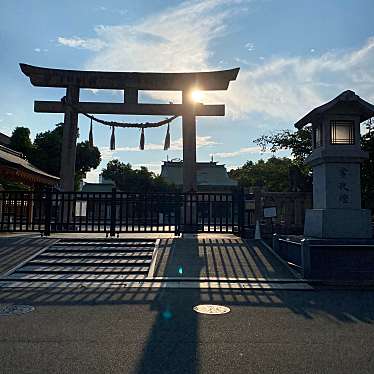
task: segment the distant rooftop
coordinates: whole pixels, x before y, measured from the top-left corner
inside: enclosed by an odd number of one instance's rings
[[[11,145],[10,144],[10,137],[5,134],[0,132],[0,145],[7,146]]]
[[[211,161],[212,162],[197,162],[197,183],[198,187],[206,186],[217,187],[235,187],[238,185],[237,181],[231,179],[228,175],[225,165],[219,165],[215,162]],[[178,186],[182,186],[183,182],[183,161],[164,161],[161,171],[161,176],[170,183],[172,183]]]
[[[54,184],[58,182],[59,178],[43,171],[33,165],[27,161],[21,153],[13,150],[0,144],[0,165],[6,169],[2,169],[3,174],[10,173],[16,175],[22,174],[24,178],[30,178],[38,182],[43,183],[50,184]]]
[[[91,193],[102,192],[112,192],[113,187],[115,187],[115,184],[113,183],[85,183],[83,187],[82,188],[81,192]]]

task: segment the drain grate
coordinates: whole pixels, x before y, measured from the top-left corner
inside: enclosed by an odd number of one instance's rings
[[[193,310],[198,313],[204,314],[215,315],[225,314],[230,312],[230,308],[225,306],[220,305],[202,304],[194,307]]]
[[[4,306],[0,306],[0,316],[20,315],[26,314],[31,312],[35,310],[36,309],[32,306],[28,305],[8,305]]]

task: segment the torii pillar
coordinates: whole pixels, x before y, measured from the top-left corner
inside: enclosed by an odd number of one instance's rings
[[[197,104],[192,101],[192,91],[182,91],[182,105],[187,109],[182,116],[182,125],[183,147],[183,191],[186,192],[197,191],[197,176],[196,153],[196,126],[195,105]]]
[[[61,154],[60,177],[60,186],[63,191],[74,191],[75,177],[76,149],[76,145],[78,133],[78,113],[74,111],[71,107],[67,107],[64,116],[63,134]],[[79,87],[73,86],[68,86],[66,90],[66,100],[74,105],[79,102]]]

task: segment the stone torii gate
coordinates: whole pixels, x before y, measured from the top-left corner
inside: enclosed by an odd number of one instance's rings
[[[69,105],[59,101],[34,101],[34,112],[55,113],[64,113],[63,140],[61,158],[61,187],[63,191],[73,191],[76,153],[76,144],[79,113],[103,114],[142,115],[175,115],[182,116],[183,144],[183,188],[185,192],[197,190],[196,166],[196,116],[225,116],[225,105],[205,105],[193,102],[191,93],[195,90],[227,90],[230,82],[238,76],[239,68],[221,71],[185,73],[150,73],[128,72],[110,72],[63,70],[38,67],[25,64],[20,64],[22,72],[29,77],[33,86],[66,88],[66,100]],[[124,103],[79,102],[80,88],[124,90]],[[138,90],[182,91],[182,104],[147,104],[138,102]]]

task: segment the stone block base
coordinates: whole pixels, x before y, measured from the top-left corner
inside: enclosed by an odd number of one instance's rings
[[[372,234],[371,215],[370,210],[364,209],[310,209],[306,211],[304,230],[304,236],[308,237],[321,238],[372,238]]]

